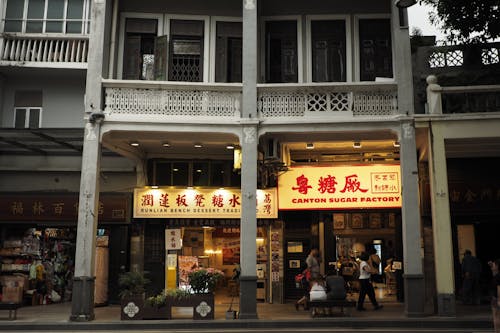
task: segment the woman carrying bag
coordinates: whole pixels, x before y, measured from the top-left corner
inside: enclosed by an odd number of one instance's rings
[[[370,281],[371,272],[375,270],[368,263],[369,255],[364,251],[360,256],[361,263],[360,264],[360,276],[359,274],[360,288],[357,309],[359,311],[363,311],[367,310],[363,307],[365,297],[367,294],[369,298],[374,307],[374,310],[380,310],[383,306],[378,304],[377,299],[376,301],[374,289]]]

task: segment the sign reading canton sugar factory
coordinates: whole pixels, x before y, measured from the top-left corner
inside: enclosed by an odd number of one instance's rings
[[[396,208],[401,207],[401,192],[400,169],[399,165],[362,165],[358,166],[307,167],[291,168],[278,178],[279,208],[288,210],[311,209],[339,209],[362,208]]]
[[[134,218],[240,218],[241,214],[242,194],[240,189],[182,189],[167,187],[162,187],[158,188],[136,188],[134,191]],[[257,190],[256,201],[257,199],[257,218],[277,218],[277,200],[276,189],[268,189],[264,190]]]

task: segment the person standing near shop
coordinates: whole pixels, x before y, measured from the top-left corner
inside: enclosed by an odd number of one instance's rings
[[[296,310],[298,310],[300,305],[304,305],[304,309],[307,309],[307,302],[309,294],[310,288],[310,282],[318,280],[320,276],[319,255],[319,250],[316,248],[312,248],[305,262],[306,266],[302,274],[304,275],[304,281],[302,281],[302,288],[304,292],[304,296],[301,297],[295,304]]]
[[[307,267],[310,269],[311,275],[311,279],[316,280],[320,278],[320,267],[319,250],[316,248],[312,248],[306,260]]]
[[[374,310],[379,310],[384,306],[379,305],[375,297],[375,294],[373,286],[370,281],[370,279],[372,268],[368,263],[369,256],[367,252],[363,252],[359,257],[361,261],[360,266],[360,276],[359,274],[360,288],[357,309],[359,311],[365,311],[364,304],[364,299],[367,294],[369,298],[374,307]]]
[[[474,256],[472,256],[472,252],[469,250],[465,250],[464,255],[462,262],[462,268],[463,286],[462,290],[463,296],[463,304],[473,304],[480,305],[480,284],[479,284],[481,269],[481,264],[478,259]]]
[[[493,297],[497,298],[497,300],[500,300],[500,259],[497,259],[493,261],[489,261],[488,264],[490,267],[492,274],[492,276],[489,289],[490,291],[490,296]]]

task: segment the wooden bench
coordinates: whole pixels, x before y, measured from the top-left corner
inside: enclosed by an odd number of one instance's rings
[[[0,303],[0,310],[9,310],[9,315],[8,319],[11,320],[16,320],[17,318],[17,309],[21,307],[23,305],[20,303]]]
[[[329,309],[329,315],[333,315],[330,308],[336,307],[340,307],[340,315],[344,316],[345,315],[350,315],[350,313],[346,314],[344,311],[344,308],[356,307],[356,301],[349,300],[345,299],[346,300],[330,300],[312,301],[308,301],[307,305],[311,309],[311,313],[312,317],[316,317],[320,315],[317,310],[318,308]]]

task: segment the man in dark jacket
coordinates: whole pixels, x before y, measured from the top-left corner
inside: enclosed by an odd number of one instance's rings
[[[473,256],[470,250],[465,250],[463,259],[462,264],[463,288],[462,290],[463,294],[463,300],[464,304],[473,304],[480,305],[480,287],[479,282],[481,270],[481,263],[477,258]]]

